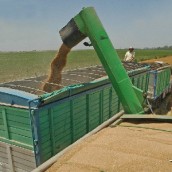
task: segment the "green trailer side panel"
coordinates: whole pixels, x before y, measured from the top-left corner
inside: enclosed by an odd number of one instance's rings
[[[50,157],[54,155],[62,150],[77,140],[82,137],[87,133],[94,129],[102,123],[108,119],[116,113],[119,112],[118,106],[119,102],[117,95],[111,85],[107,85],[104,89],[104,87],[98,90],[76,96],[71,99],[67,99],[60,103],[54,104],[47,109],[46,107],[39,111],[39,118],[40,126],[39,126],[41,142],[40,145],[41,162],[45,161]]]
[[[97,92],[90,93],[89,96],[89,113],[88,111],[89,115],[89,129],[90,131],[97,127],[99,125],[102,118],[102,112],[101,108],[102,110],[101,103],[102,105],[101,99],[102,101],[101,95],[101,91],[97,91]]]
[[[168,69],[161,70],[157,72],[157,80],[156,89],[155,93],[156,91],[156,96],[158,96],[162,94],[165,89],[169,86],[170,82],[170,75],[171,73],[170,68],[166,68]]]
[[[73,107],[72,116],[73,114],[73,119],[70,119],[74,122],[72,123],[73,125],[73,142],[77,140],[83,136],[87,133],[87,127],[86,118],[87,110],[86,105],[87,107],[86,102],[86,95],[82,96],[77,99],[74,99],[72,105],[73,105],[72,109]]]
[[[171,70],[168,66],[168,68],[162,69],[163,70],[151,71],[150,74],[149,81],[148,88],[149,96],[151,99],[155,99],[159,97],[169,86],[170,84]]]
[[[0,106],[0,137],[8,140],[11,142],[18,142],[18,144],[24,144],[29,146],[33,146],[33,141],[31,127],[30,123],[30,119],[29,110],[27,109],[23,109],[11,107],[5,106]]]
[[[66,101],[55,106],[53,106],[47,110],[46,108],[39,112],[40,130],[40,135],[41,141],[40,145],[41,145],[40,149],[41,155],[41,162],[48,160],[46,159],[52,156],[56,153],[65,148],[63,142],[65,142],[67,137],[67,135],[71,135],[71,125],[70,127],[71,122],[70,117],[70,103]],[[70,137],[70,144],[71,142],[71,136]]]

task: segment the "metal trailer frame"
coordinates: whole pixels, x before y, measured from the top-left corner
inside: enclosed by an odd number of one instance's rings
[[[151,70],[150,73],[149,84],[148,88],[149,86],[148,92],[149,97],[148,98],[152,100],[156,100],[157,99],[164,94],[165,94],[170,92],[171,84],[170,86],[170,81],[171,71],[170,66],[166,66],[166,67],[155,69],[157,70]],[[166,95],[162,96],[165,97],[165,96]]]
[[[0,88],[0,95],[1,99],[0,108],[0,143],[6,146],[14,146],[25,151],[31,152],[33,156],[31,161],[34,162],[33,169],[46,161],[53,156],[81,138],[109,119],[115,117],[117,113],[122,111],[123,108],[119,99],[108,78],[104,77],[88,83],[73,85],[51,93],[44,94],[38,97],[34,95],[17,90],[4,88],[6,91]],[[143,67],[142,70],[131,71],[129,74],[133,83],[146,91],[148,83],[148,77],[149,73],[148,68]],[[20,171],[13,165],[9,165],[7,170]],[[23,171],[30,171],[31,166],[27,167],[20,165]],[[6,158],[6,164],[8,164],[8,160]],[[0,161],[1,163],[1,156]]]

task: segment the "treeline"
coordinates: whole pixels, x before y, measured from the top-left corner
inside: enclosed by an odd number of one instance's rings
[[[166,45],[162,47],[156,47],[149,48],[147,47],[143,49],[151,49],[164,50],[172,50],[172,46],[168,46]]]

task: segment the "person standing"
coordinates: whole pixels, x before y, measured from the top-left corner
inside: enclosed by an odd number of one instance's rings
[[[126,53],[124,59],[125,62],[133,62],[135,58],[135,54],[134,49],[133,47],[130,47],[128,51]]]

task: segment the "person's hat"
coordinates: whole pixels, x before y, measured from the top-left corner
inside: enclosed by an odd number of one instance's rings
[[[131,45],[129,48],[130,49],[134,49]]]

